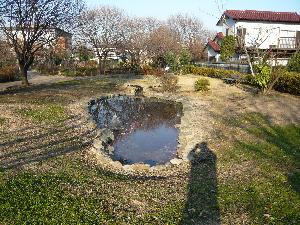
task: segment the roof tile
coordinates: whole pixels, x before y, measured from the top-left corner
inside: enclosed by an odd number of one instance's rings
[[[297,14],[297,12],[278,12],[266,11],[246,10],[225,10],[224,14],[234,19],[235,20],[243,20],[258,21],[279,22],[300,23],[300,15]]]

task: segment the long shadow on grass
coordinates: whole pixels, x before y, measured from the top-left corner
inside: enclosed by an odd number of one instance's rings
[[[52,158],[72,152],[81,151],[91,144],[95,133],[95,129],[80,130],[87,125],[87,121],[82,121],[78,120],[78,117],[70,117],[69,119],[47,129],[43,128],[36,131],[35,127],[29,127],[25,131],[24,129],[16,130],[10,133],[6,132],[4,136],[0,136],[1,149],[0,156],[0,169],[4,170],[17,168],[31,163],[44,161],[48,159]],[[5,136],[10,137],[10,140],[5,140]]]
[[[192,152],[194,159],[192,162],[192,167],[190,172],[188,188],[188,195],[187,200],[183,214],[181,224],[201,224],[205,225],[212,224],[216,225],[220,224],[220,214],[217,199],[217,195],[218,191],[217,186],[217,182],[216,165],[217,159],[215,154],[211,150],[205,141],[195,146]]]
[[[63,81],[55,83],[35,84],[27,87],[19,86],[13,86],[7,89],[0,91],[0,95],[13,94],[23,94],[34,93],[44,91],[55,91],[68,90],[72,91],[73,90],[83,89],[106,92],[107,91],[109,92],[118,90],[119,86],[131,80],[142,79],[142,76],[128,75],[110,75],[112,76],[96,77],[84,77],[74,78],[74,80]]]
[[[242,117],[243,123],[248,125],[243,125],[243,129],[253,137],[254,142],[245,141],[241,140],[237,140],[238,146],[242,148],[245,152],[250,154],[262,163],[266,162],[271,165],[287,174],[288,181],[294,191],[300,194],[300,127],[296,125],[292,124],[284,126],[279,126],[272,123],[270,121],[267,117],[257,113],[250,113],[252,114],[247,114]]]

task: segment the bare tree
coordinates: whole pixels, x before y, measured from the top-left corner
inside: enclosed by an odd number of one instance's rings
[[[147,53],[148,42],[150,37],[151,33],[160,26],[160,22],[153,18],[131,18],[127,17],[123,22],[121,31],[122,44],[123,52],[130,55],[131,63],[132,66],[136,66],[142,64],[143,58]]]
[[[191,54],[194,61],[198,60],[203,57],[203,51],[205,43],[207,39],[207,38],[211,36],[211,32],[203,26],[203,24],[199,18],[185,14],[179,14],[171,16],[168,20],[167,23],[171,30],[176,33],[179,38],[182,45],[186,47]]]
[[[66,28],[70,25],[74,24],[74,21],[81,10],[83,6],[81,0],[0,0],[0,29],[3,31],[11,46],[14,49],[18,62],[23,85],[29,85],[27,74],[30,67],[33,63],[37,52],[46,46],[51,44],[55,41],[56,37],[54,30],[54,28]]]
[[[15,64],[16,62],[16,60],[12,50],[9,45],[9,44],[6,39],[2,32],[0,32],[0,63],[0,67],[9,64]]]
[[[150,35],[149,42],[148,40],[147,47],[148,45],[147,51],[150,57],[158,64],[162,66],[165,62],[164,63],[164,58],[167,53],[172,52],[175,54],[179,54],[180,51],[182,46],[181,45],[180,40],[177,34],[171,30],[169,26],[165,25],[163,25],[153,31]]]
[[[114,48],[120,44],[121,40],[120,30],[122,21],[125,17],[123,11],[117,8],[108,6],[101,6],[94,9],[88,9],[82,13],[79,19],[79,27],[78,31],[80,37],[88,42],[93,48],[99,61],[99,67],[100,73],[105,73],[105,67],[108,54],[111,48]]]

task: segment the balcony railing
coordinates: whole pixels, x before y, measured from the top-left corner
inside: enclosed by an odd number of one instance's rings
[[[297,39],[294,37],[280,37],[278,40],[278,48],[281,49],[296,49],[299,45],[300,43],[297,43]]]

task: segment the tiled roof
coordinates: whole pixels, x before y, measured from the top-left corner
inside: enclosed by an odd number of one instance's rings
[[[300,15],[297,14],[297,12],[278,12],[266,11],[246,10],[225,10],[224,14],[234,19],[235,20],[241,20],[260,21],[279,22],[300,23]]]
[[[218,45],[219,44],[211,40],[209,40],[207,44],[208,45],[216,52],[219,52],[220,50],[220,46]]]
[[[222,32],[218,32],[216,35],[216,39],[217,38],[221,40],[225,37],[224,36]]]

